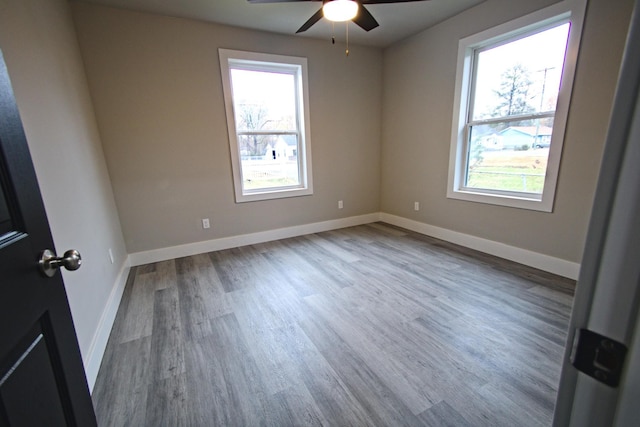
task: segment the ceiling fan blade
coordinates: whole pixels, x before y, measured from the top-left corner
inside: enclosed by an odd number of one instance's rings
[[[315,0],[247,0],[248,2],[253,4],[266,3],[281,3],[298,2],[302,2],[317,1]]]
[[[317,22],[324,16],[323,13],[322,8],[321,8],[299,28],[296,32],[296,34],[303,32],[307,30]]]
[[[352,23],[353,22],[362,28],[366,31],[369,31],[379,26],[379,24],[367,9],[361,3],[358,13],[356,17],[352,19]]]
[[[361,3],[370,5],[371,4],[388,4],[399,3],[410,2],[427,1],[425,0],[361,0]],[[251,1],[255,1],[253,0],[248,0]],[[263,0],[259,0],[257,1],[261,1]],[[291,1],[293,0],[289,0],[287,1]],[[283,0],[286,1],[288,0]]]

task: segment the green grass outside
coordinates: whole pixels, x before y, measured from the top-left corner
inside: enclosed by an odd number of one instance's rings
[[[544,184],[544,171],[537,168],[509,167],[508,166],[498,167],[485,167],[479,166],[468,172],[467,187],[509,191],[523,191],[537,193],[542,193]],[[543,176],[528,176],[522,177],[522,174],[532,174],[537,175],[542,174]],[[523,183],[526,180],[526,189]],[[500,172],[493,174],[490,172]]]
[[[297,180],[290,178],[282,177],[277,178],[268,178],[254,179],[250,180],[246,179],[243,184],[245,189],[271,188],[297,185],[298,184]]]

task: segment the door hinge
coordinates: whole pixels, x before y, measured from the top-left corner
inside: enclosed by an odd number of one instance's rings
[[[575,338],[576,342],[575,349],[572,359],[573,366],[580,371],[611,387],[617,387],[620,381],[622,370],[627,349],[625,345],[602,335],[586,329],[578,330]]]

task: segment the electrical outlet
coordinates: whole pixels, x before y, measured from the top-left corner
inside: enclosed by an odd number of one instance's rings
[[[209,229],[210,227],[210,222],[209,218],[203,218],[202,221],[202,225],[203,229]]]
[[[420,206],[419,202],[415,201],[417,202],[414,202],[414,209],[415,211],[419,211],[420,210]]]
[[[113,253],[111,248],[108,249],[109,257],[109,258],[112,264],[114,263],[114,258]]]
[[[343,209],[343,202],[344,201],[340,200],[338,202],[338,207],[339,209]]]

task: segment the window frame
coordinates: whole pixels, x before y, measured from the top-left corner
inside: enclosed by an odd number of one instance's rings
[[[225,49],[218,49],[220,64],[229,142],[235,198],[237,203],[312,195],[313,191],[310,132],[309,124],[310,120],[308,96],[308,81],[307,58]],[[296,88],[296,129],[265,131],[237,131],[233,98],[233,88],[231,80],[231,72],[234,68],[239,69],[272,72],[285,72],[294,76]],[[244,190],[243,186],[242,165],[238,140],[238,136],[247,134],[296,135],[298,140],[297,152],[299,184],[295,186],[271,187],[267,188]]]
[[[563,144],[582,30],[586,0],[566,0],[561,2],[465,38],[459,40],[457,65],[447,190],[447,198],[517,208],[548,212],[552,212],[554,203]],[[571,23],[560,87],[554,116],[554,121],[544,185],[542,194],[534,193],[469,188],[464,186],[468,159],[470,124],[475,126],[495,119],[471,120],[476,69],[474,58],[476,51],[532,35],[565,22]],[[509,117],[508,120],[527,119],[532,117],[548,116],[547,112],[536,114],[529,114]],[[504,117],[498,121],[505,122]]]

